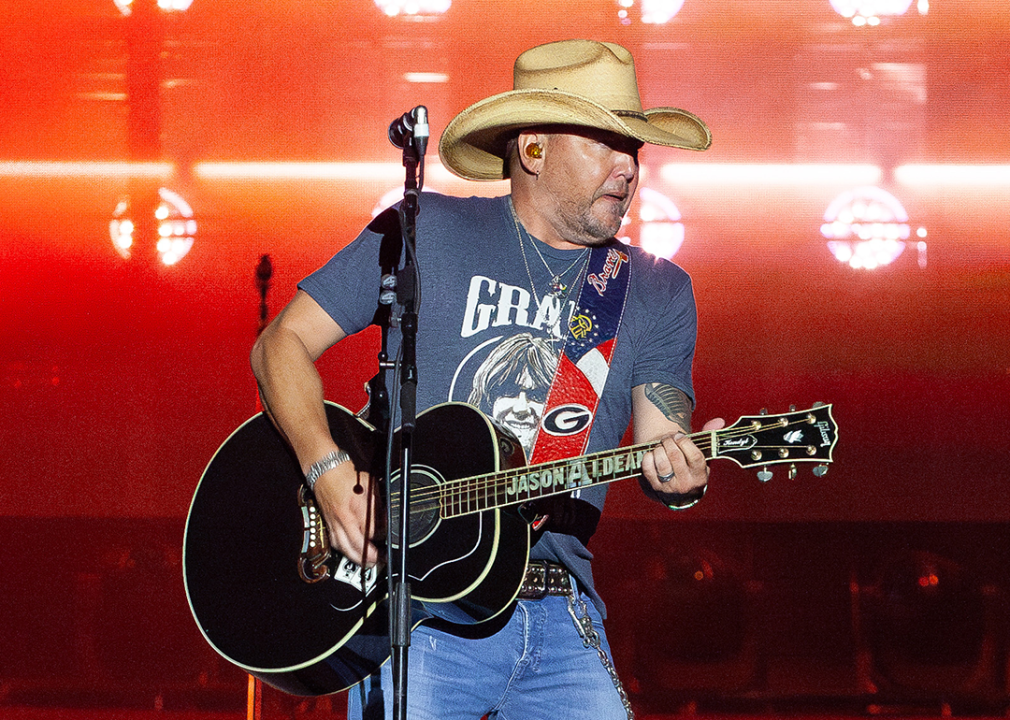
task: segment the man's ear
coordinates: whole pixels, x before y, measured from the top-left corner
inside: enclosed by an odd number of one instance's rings
[[[519,134],[517,150],[520,163],[524,170],[531,175],[538,175],[543,167],[545,149],[542,134],[534,132],[523,132]]]

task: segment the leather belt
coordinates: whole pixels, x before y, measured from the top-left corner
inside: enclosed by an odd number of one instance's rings
[[[531,600],[540,599],[549,595],[571,595],[573,591],[570,576],[566,568],[562,565],[548,561],[537,560],[529,562],[526,568],[524,579],[517,597],[519,599]]]

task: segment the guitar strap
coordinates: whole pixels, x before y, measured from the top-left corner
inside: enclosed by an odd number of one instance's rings
[[[627,252],[613,246],[592,249],[555,374],[548,395],[530,462],[534,464],[583,455],[608,376],[617,336],[623,316],[630,285],[630,260]],[[551,531],[573,534],[585,543],[594,531],[599,518],[599,510],[584,501],[576,501],[576,506],[552,509]],[[539,530],[546,517],[534,524]]]
[[[592,249],[575,309],[571,317],[566,338],[548,395],[530,462],[534,464],[577,456],[584,453],[597,408],[608,376],[617,335],[623,315],[630,283],[629,254],[613,247]]]

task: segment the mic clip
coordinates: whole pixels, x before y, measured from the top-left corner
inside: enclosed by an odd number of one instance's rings
[[[425,106],[419,106],[395,119],[390,125],[388,131],[388,138],[394,146],[403,149],[410,144],[419,156],[425,156],[429,134],[429,128],[427,116],[427,110]]]

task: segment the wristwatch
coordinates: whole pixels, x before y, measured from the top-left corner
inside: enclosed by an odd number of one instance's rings
[[[333,469],[341,464],[350,460],[348,453],[343,450],[338,450],[330,453],[311,465],[309,470],[305,475],[305,482],[309,489],[314,491],[314,487],[318,479],[325,473]]]

